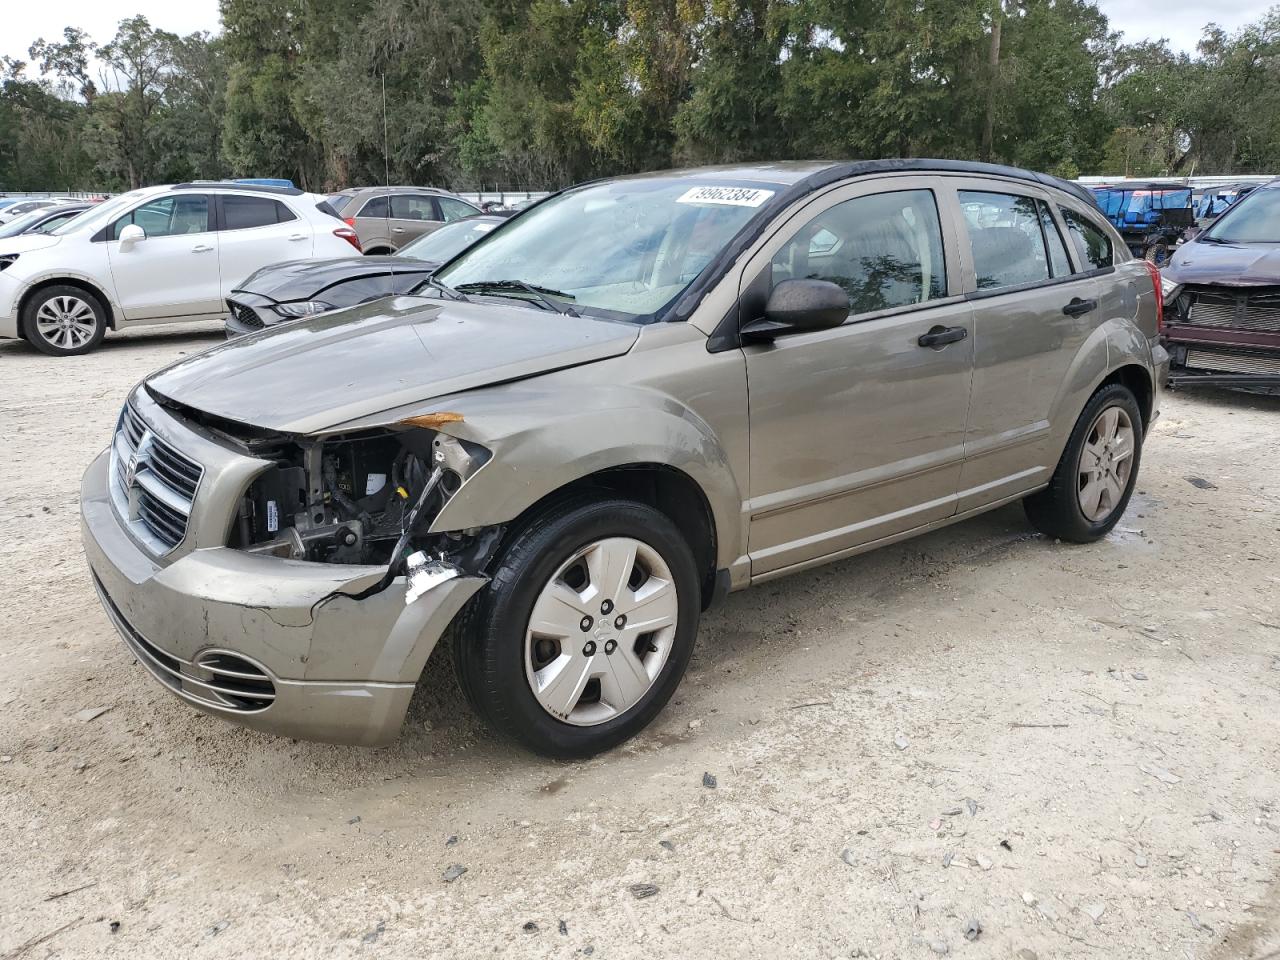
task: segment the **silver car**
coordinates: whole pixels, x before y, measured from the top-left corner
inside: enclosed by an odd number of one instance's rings
[[[327,196],[329,203],[356,232],[364,253],[368,255],[383,255],[395,253],[406,244],[437,229],[449,222],[481,213],[479,208],[443,190],[404,186],[357,188],[343,191]]]
[[[493,727],[543,755],[579,758],[613,746],[643,729],[671,697],[691,657],[701,613],[729,592],[898,541],[1020,499],[1037,530],[1081,544],[1102,537],[1125,512],[1169,361],[1157,338],[1162,306],[1158,274],[1131,255],[1084,190],[1049,177],[1010,168],[945,161],[766,164],[659,173],[584,185],[545,200],[448,263],[422,292],[323,314],[189,357],[148,378],[129,396],[110,446],[90,465],[81,487],[85,551],[102,604],[138,661],[167,689],[199,709],[278,735],[370,744],[395,738],[428,656],[447,635],[466,697]]]

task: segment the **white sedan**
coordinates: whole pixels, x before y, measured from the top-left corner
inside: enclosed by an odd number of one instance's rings
[[[84,353],[99,345],[107,330],[161,322],[224,319],[224,297],[257,269],[282,261],[350,255],[361,248],[354,231],[335,214],[322,197],[291,188],[203,182],[140,189],[118,196],[48,234],[26,235],[0,241],[0,338],[24,338],[44,353],[59,356]]]

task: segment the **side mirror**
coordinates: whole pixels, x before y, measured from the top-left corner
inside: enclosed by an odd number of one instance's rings
[[[146,239],[145,231],[139,226],[135,224],[130,224],[123,227],[120,231],[118,238],[122,248],[127,248]]]
[[[749,340],[770,340],[785,334],[834,328],[844,323],[851,309],[849,298],[844,289],[833,282],[814,279],[790,279],[779,282],[773,289],[766,304],[764,317],[745,324],[740,332]]]

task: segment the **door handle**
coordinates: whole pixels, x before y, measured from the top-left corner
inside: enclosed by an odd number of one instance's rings
[[[946,327],[937,324],[926,333],[921,335],[916,342],[922,347],[943,347],[951,343],[962,341],[967,338],[968,333],[967,328],[959,326]]]
[[[393,233],[401,233],[405,232],[404,228],[394,227],[392,230]]]
[[[192,252],[198,253],[209,252],[214,249],[211,245],[201,244],[197,244],[192,248]]]
[[[1067,316],[1072,317],[1082,316],[1096,309],[1098,304],[1097,299],[1082,299],[1077,297],[1072,299],[1069,303],[1062,308],[1062,313]]]
[[[306,239],[306,235],[301,233],[296,233],[291,235],[287,239],[290,241],[300,241]]]

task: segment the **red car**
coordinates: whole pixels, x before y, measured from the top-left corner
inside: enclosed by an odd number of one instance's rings
[[[1280,388],[1280,179],[1255,190],[1234,205],[1192,241],[1182,244],[1162,274],[1166,308],[1164,335],[1172,360],[1169,386],[1205,385]]]

